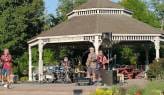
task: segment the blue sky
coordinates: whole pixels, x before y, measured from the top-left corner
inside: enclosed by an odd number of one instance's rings
[[[55,14],[56,12],[56,10],[58,6],[58,0],[44,0],[45,2],[45,7],[46,9],[45,10],[46,14]],[[118,2],[120,0],[113,0],[114,2]]]

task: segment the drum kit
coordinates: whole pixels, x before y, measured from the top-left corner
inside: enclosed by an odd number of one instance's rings
[[[43,81],[49,83],[54,83],[52,82],[59,83],[68,83],[73,82],[73,77],[74,73],[72,68],[68,67],[69,68],[65,68],[61,66],[55,65],[57,66],[50,66],[44,67],[44,71],[43,75],[44,73],[44,77]]]

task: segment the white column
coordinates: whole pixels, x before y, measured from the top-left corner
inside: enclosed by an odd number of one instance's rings
[[[154,42],[155,46],[156,54],[156,58],[155,58],[158,62],[160,58],[160,38],[158,37],[156,37]]]
[[[29,56],[29,72],[28,73],[29,81],[32,81],[32,55],[31,46],[29,44],[28,48]]]
[[[38,68],[39,74],[39,81],[42,81],[43,79],[43,58],[42,60],[43,54],[43,44],[40,40],[40,43],[38,45],[39,57],[39,61],[38,66],[39,64]]]
[[[99,48],[100,47],[99,36],[97,36],[99,35],[95,36],[95,40],[94,40],[93,44],[95,48],[95,53],[98,54]]]

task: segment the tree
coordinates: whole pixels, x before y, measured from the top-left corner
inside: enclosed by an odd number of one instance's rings
[[[63,21],[67,19],[67,14],[73,10],[73,9],[86,2],[88,0],[59,0],[59,6],[57,10],[57,13],[61,21]]]
[[[45,49],[43,52],[43,60],[45,65],[49,65],[56,64],[58,63],[56,58],[55,57],[55,52],[50,49]]]
[[[137,62],[137,58],[134,53],[132,49],[128,47],[123,47],[125,48],[122,48],[121,52],[122,60],[125,60],[123,61],[124,63],[125,64],[136,64]]]
[[[123,0],[121,1],[121,5],[122,5],[129,10],[133,11],[133,17],[139,20],[152,26],[155,27],[159,28],[160,27],[160,23],[157,16],[153,12],[149,11],[148,7],[145,3],[145,2],[142,1],[144,0]]]
[[[15,62],[19,64],[16,65],[19,65],[15,67],[15,73],[20,74],[18,75],[23,75],[21,74],[25,71],[28,71],[28,52],[24,52],[24,53],[21,57],[16,59]],[[56,64],[57,63],[57,59],[55,59],[55,52],[50,49],[44,49],[43,53],[43,57],[44,63],[45,65]],[[37,67],[38,65],[38,49],[37,48],[33,48],[32,51],[32,65]]]
[[[154,10],[159,19],[160,19],[161,23],[161,30],[164,30],[164,1],[162,0],[151,0],[152,4],[151,2],[152,7]]]
[[[21,56],[21,55],[26,49],[27,44],[27,40],[41,32],[44,23],[41,17],[42,17],[44,10],[44,5],[43,0],[0,0],[0,50],[2,51],[3,48],[9,48],[14,56],[14,58]]]
[[[45,15],[44,19],[45,23],[44,26],[44,30],[47,30],[51,28],[52,27],[53,27],[58,24],[60,19],[58,18],[60,17],[56,17],[52,14],[47,14],[49,15]]]
[[[15,59],[15,63],[17,63],[17,66],[14,67],[14,73],[16,73],[21,76],[22,75],[24,71],[28,71],[28,52],[24,52],[24,54],[20,57]],[[32,64],[33,66],[37,66],[38,62],[38,53],[37,48],[33,48],[32,51]]]
[[[28,53],[26,52],[27,50],[27,40],[41,32],[44,24],[43,16],[44,8],[44,4],[43,0],[0,0],[0,51],[2,51],[4,47],[5,48],[9,48],[13,56],[14,63],[16,70],[18,73],[19,74],[23,73],[23,70],[27,70],[28,66],[27,61],[28,63]],[[33,59],[34,66],[36,62],[37,64],[37,59]],[[36,57],[37,53],[36,51],[33,55]]]
[[[59,52],[59,56],[60,58],[64,58],[64,57],[69,55],[70,54],[70,50],[69,49],[64,47],[65,48],[61,48]]]

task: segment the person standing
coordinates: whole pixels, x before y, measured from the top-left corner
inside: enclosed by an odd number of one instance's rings
[[[96,67],[97,71],[97,75],[96,73],[97,77],[99,83],[100,82],[102,81],[101,74],[101,70],[106,70],[107,68],[106,64],[110,63],[109,62],[109,61],[105,55],[104,54],[102,50],[99,50],[97,57],[97,69]]]
[[[103,69],[106,70],[107,68],[107,66],[106,66],[109,62],[109,61],[105,55],[104,54],[102,50],[100,50],[98,56],[97,57],[97,61],[98,67],[99,69]]]
[[[87,72],[87,78],[91,78],[92,82],[95,83],[96,81],[96,64],[97,60],[95,51],[96,50],[92,47],[89,48],[90,53],[88,55],[87,62],[86,60]]]
[[[10,77],[12,70],[12,58],[10,54],[8,49],[4,49],[3,55],[1,56],[1,60],[3,64],[2,73],[2,79],[7,81],[3,81],[5,82],[4,87],[10,88],[9,87],[9,85],[11,81]]]

